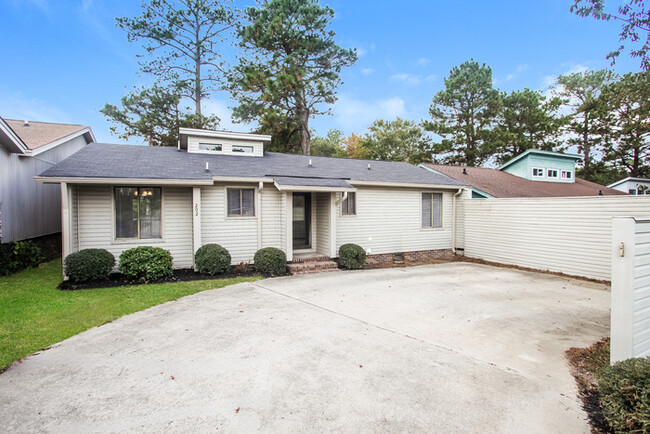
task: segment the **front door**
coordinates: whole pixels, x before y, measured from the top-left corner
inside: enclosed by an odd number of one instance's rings
[[[311,248],[311,193],[293,193],[293,249],[295,250]]]

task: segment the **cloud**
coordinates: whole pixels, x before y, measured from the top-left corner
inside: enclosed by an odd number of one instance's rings
[[[376,119],[393,119],[399,116],[403,117],[406,113],[405,102],[402,98],[398,97],[368,101],[353,98],[347,95],[341,95],[333,108],[334,120],[338,127],[350,132],[360,133],[368,128]]]
[[[360,47],[356,49],[358,57],[360,58],[363,57],[367,54],[367,50],[363,48]]]
[[[416,60],[416,66],[421,67],[426,67],[431,61],[431,60],[427,58],[422,57]]]
[[[505,78],[506,79],[494,79],[494,83],[497,84],[510,81],[513,80],[518,77],[521,73],[526,71],[530,68],[528,64],[521,64],[516,67],[515,71],[508,74]]]
[[[67,113],[59,107],[50,104],[46,101],[36,97],[28,96],[19,92],[7,93],[0,91],[0,115],[6,118],[13,119],[65,123],[78,123],[79,119],[74,119]]]
[[[419,84],[421,80],[421,76],[407,73],[399,73],[393,75],[388,78],[392,81],[395,81],[402,82],[409,85],[415,85]]]
[[[361,74],[367,76],[372,75],[375,71],[375,69],[371,68],[365,68],[361,69]]]

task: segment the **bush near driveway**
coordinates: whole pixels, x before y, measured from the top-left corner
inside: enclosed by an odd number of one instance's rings
[[[173,275],[173,267],[172,269],[173,258],[170,252],[164,249],[150,246],[140,246],[122,252],[118,269],[126,278],[136,281],[147,282],[156,280]]]
[[[254,262],[256,270],[261,273],[268,276],[278,276],[286,274],[287,264],[286,254],[282,250],[271,247],[258,249],[254,256]]]
[[[206,244],[198,249],[195,255],[195,264],[198,272],[204,274],[215,275],[223,273],[230,267],[231,261],[231,256],[227,249],[217,244]]]
[[[218,288],[237,283],[259,280],[261,277],[245,277],[113,287],[96,290],[62,291],[56,288],[61,281],[61,258],[43,264],[39,267],[26,270],[10,276],[0,277],[0,371],[14,361],[93,327],[110,322],[120,317],[169,301],[202,291]]]
[[[641,432],[646,433],[650,432],[650,358],[636,358],[618,362],[612,366],[606,366],[600,372],[598,378],[598,388],[603,413],[615,432]]]
[[[98,281],[107,279],[115,264],[115,258],[111,253],[104,249],[85,249],[67,256],[64,262],[64,267],[65,273],[74,283],[80,283],[92,281]]]
[[[342,245],[339,249],[339,259],[338,261],[341,266],[348,269],[358,269],[362,268],[365,263],[366,259],[366,253],[364,249],[360,246],[352,243]]]

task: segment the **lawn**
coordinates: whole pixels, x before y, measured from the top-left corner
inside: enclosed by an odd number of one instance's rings
[[[114,320],[122,316],[188,295],[241,282],[256,280],[260,277],[248,277],[155,284],[72,291],[61,291],[56,288],[61,281],[61,260],[57,259],[42,265],[10,276],[0,277],[0,370],[17,360],[37,351],[88,329]]]

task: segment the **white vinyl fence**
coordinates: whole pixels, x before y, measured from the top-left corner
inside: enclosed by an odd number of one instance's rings
[[[611,246],[612,272],[611,311],[611,347],[610,358],[612,363],[634,357],[641,357],[650,356],[650,218],[628,218],[614,218]]]
[[[596,197],[477,199],[462,199],[464,219],[464,247],[466,256],[496,262],[604,280],[611,280],[611,257],[612,217],[622,216],[650,215],[650,196],[600,196]]]

